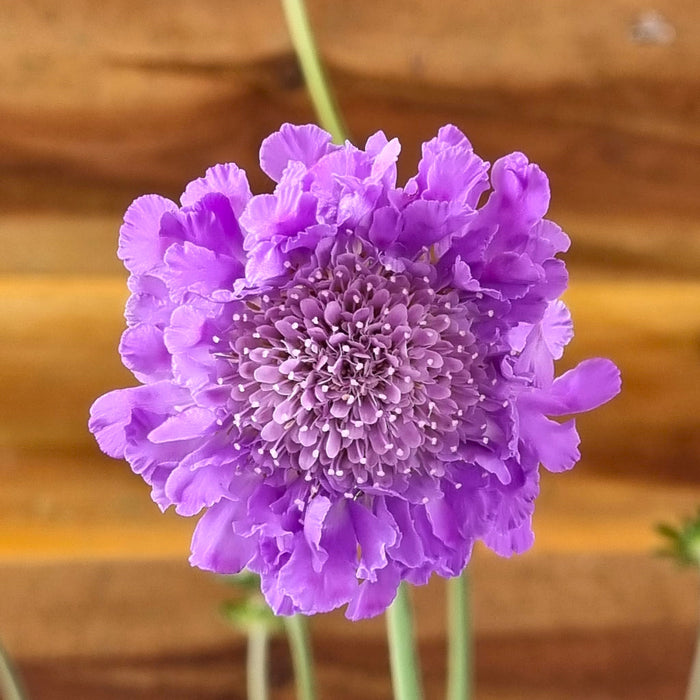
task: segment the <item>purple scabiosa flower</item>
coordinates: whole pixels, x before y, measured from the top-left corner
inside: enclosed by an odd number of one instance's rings
[[[156,504],[190,517],[203,511],[193,536],[191,562],[204,569],[227,574],[247,568],[260,574],[267,602],[280,614],[324,612],[346,604],[351,619],[378,615],[391,602],[402,579],[421,585],[434,573],[450,578],[462,572],[477,539],[504,556],[524,551],[534,542],[531,526],[540,464],[554,473],[572,468],[580,456],[574,420],[554,420],[602,405],[620,390],[619,372],[608,359],[591,359],[555,379],[553,365],[573,335],[570,315],[559,297],[568,283],[565,265],[557,256],[569,247],[568,237],[545,217],[549,200],[548,182],[541,170],[518,152],[498,160],[490,170],[458,128],[446,125],[424,148],[417,174],[402,188],[395,186],[399,142],[374,134],[362,151],[349,143],[339,147],[318,127],[285,125],[261,144],[261,168],[278,184],[272,194],[252,196],[244,172],[232,164],[215,166],[187,187],[179,205],[155,195],[138,198],[126,212],[118,252],[131,274],[121,356],[142,385],[107,393],[92,406],[90,428],[107,455],[126,459],[151,487]]]

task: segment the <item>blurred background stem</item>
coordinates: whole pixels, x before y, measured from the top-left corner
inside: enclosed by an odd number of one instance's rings
[[[315,109],[320,126],[327,130],[332,136],[335,143],[343,143],[346,138],[347,132],[319,57],[305,5],[304,0],[281,0],[290,36],[301,67],[305,82]]]
[[[268,700],[268,651],[269,631],[266,624],[251,624],[247,632],[247,688],[249,700]]]
[[[289,643],[291,651],[297,689],[297,700],[315,700],[315,686],[313,668],[313,658],[305,615],[298,614],[284,618]]]
[[[692,663],[686,700],[700,700],[700,625],[699,623],[693,661]]]
[[[406,583],[402,582],[399,587],[396,598],[386,611],[386,616],[393,688],[395,700],[420,700],[422,696],[418,657],[416,656],[412,608]]]
[[[0,644],[0,688],[2,700],[27,700],[27,696],[25,692],[17,672],[3,647]]]
[[[473,648],[469,574],[466,568],[461,576],[447,580],[448,598],[448,683],[447,696],[448,700],[470,700],[472,696],[473,672]]]

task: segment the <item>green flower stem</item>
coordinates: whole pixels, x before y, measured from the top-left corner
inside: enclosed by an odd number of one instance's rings
[[[396,598],[387,610],[386,615],[390,655],[392,682],[395,700],[420,700],[422,694],[418,662],[415,649],[411,606],[409,598],[407,584],[401,582]]]
[[[470,585],[466,569],[462,575],[448,580],[448,683],[447,696],[448,700],[469,700],[472,695],[472,666],[473,654],[471,629],[470,598]]]
[[[26,695],[18,675],[4,649],[0,645],[0,696],[5,700],[25,700]]]
[[[698,635],[691,670],[686,700],[700,700],[700,624],[698,627]]]
[[[297,700],[314,700],[316,696],[313,668],[313,659],[305,615],[298,614],[284,618],[291,651],[297,689]]]
[[[305,5],[304,0],[281,0],[292,42],[300,64],[308,90],[316,112],[320,125],[331,134],[335,143],[344,143],[346,136],[346,130],[321,63],[318,54]]]
[[[269,633],[267,625],[256,623],[249,626],[247,633],[248,637],[247,658],[247,691],[249,700],[268,700],[268,643]]]

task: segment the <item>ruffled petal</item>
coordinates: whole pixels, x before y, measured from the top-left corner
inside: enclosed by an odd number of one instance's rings
[[[192,540],[190,562],[195,567],[221,574],[230,574],[239,573],[252,559],[256,551],[256,542],[254,537],[242,537],[234,533],[233,522],[238,519],[240,507],[237,503],[226,499],[222,500],[208,508],[197,524]]]
[[[207,170],[205,176],[189,183],[181,197],[181,205],[186,206],[192,206],[207,195],[211,193],[223,194],[228,200],[235,216],[239,216],[252,196],[245,171],[232,163],[216,164]]]
[[[172,201],[157,195],[146,195],[136,199],[127,210],[124,216],[124,222],[120,230],[118,256],[124,263],[125,267],[134,274],[145,274],[158,267],[162,262],[162,256],[169,242],[160,235],[162,216],[167,213],[176,213],[177,205]]]
[[[376,576],[373,581],[365,581],[361,583],[354,596],[350,602],[346,611],[346,618],[355,621],[376,616],[384,612],[396,596],[401,579],[400,567],[390,562],[386,567],[377,571]]]
[[[260,150],[260,167],[274,181],[279,182],[288,164],[292,161],[298,161],[302,163],[308,168],[312,166],[324,155],[334,148],[331,142],[332,138],[330,134],[317,126],[312,124],[301,126],[284,123],[279,131],[272,134],[263,141]]]

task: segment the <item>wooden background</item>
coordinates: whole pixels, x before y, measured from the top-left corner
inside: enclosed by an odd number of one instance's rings
[[[609,406],[580,420],[584,458],[573,474],[545,479],[536,519],[537,542],[531,554],[506,562],[479,551],[473,566],[479,699],[681,698],[697,616],[697,578],[653,557],[653,523],[691,513],[700,501],[700,9],[695,0],[660,0],[652,6],[640,0],[493,0],[488,3],[415,0],[310,1],[319,42],[353,135],[358,141],[379,128],[402,141],[401,179],[415,170],[420,146],[446,121],[459,125],[486,159],[522,149],[550,175],[553,192],[552,216],[572,235],[570,302],[578,333],[561,368],[592,355],[610,355],[623,369],[624,394]],[[100,456],[85,428],[89,404],[102,392],[131,382],[117,356],[126,278],[114,253],[121,214],[135,196],[148,191],[175,197],[211,163],[233,159],[246,168],[257,192],[271,186],[256,168],[259,141],[282,122],[313,120],[277,2],[270,0],[103,0],[3,0],[0,9],[0,387],[0,635],[25,674],[33,698],[243,698],[244,641],[217,618],[216,607],[231,592],[185,563],[193,522],[159,513],[127,466]],[[381,620],[352,625],[335,614],[312,621],[323,698],[391,697]],[[438,582],[416,592],[428,698],[443,695],[444,650],[442,585]],[[293,698],[287,649],[281,641],[274,646],[274,698]]]

